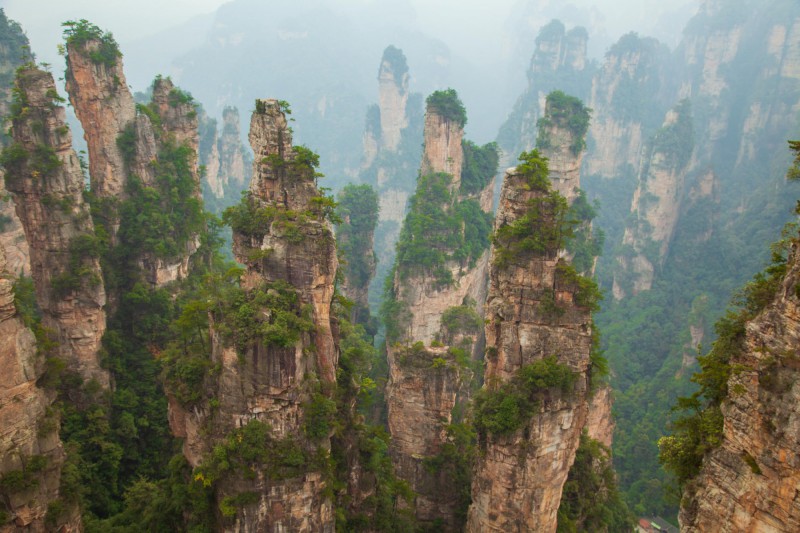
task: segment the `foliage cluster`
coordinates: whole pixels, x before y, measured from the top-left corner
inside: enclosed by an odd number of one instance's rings
[[[51,284],[55,294],[59,297],[63,297],[81,288],[85,283],[91,288],[97,287],[102,281],[96,272],[96,261],[101,255],[101,243],[94,235],[84,234],[74,237],[69,244],[69,254],[65,270],[59,275],[51,279]]]
[[[743,353],[747,322],[756,317],[774,298],[786,273],[788,248],[797,238],[778,242],[773,248],[772,264],[756,276],[733,298],[734,308],[729,310],[715,325],[717,338],[708,354],[698,357],[700,369],[690,380],[700,386],[691,396],[679,398],[674,409],[685,414],[672,422],[672,434],[658,440],[659,458],[666,469],[674,474],[679,484],[683,485],[697,475],[706,454],[721,444],[723,425],[723,417],[720,407],[729,395],[728,382],[737,365],[733,361]]]
[[[570,206],[568,216],[568,220],[575,221],[578,225],[574,231],[573,238],[567,241],[566,248],[572,257],[571,263],[577,271],[583,274],[588,274],[593,270],[595,259],[602,253],[605,236],[602,230],[593,228],[591,222],[597,216],[598,205],[589,203],[586,194],[583,190],[579,190],[578,195]]]
[[[466,200],[459,202],[450,190],[452,176],[443,172],[419,177],[416,193],[409,200],[409,209],[397,245],[397,271],[401,279],[420,274],[432,275],[439,287],[446,287],[454,283],[452,273],[447,266],[447,261],[456,261],[463,265],[473,266],[484,250],[488,249],[491,226],[491,216],[483,212],[475,200]]]
[[[104,65],[108,67],[114,66],[118,58],[122,56],[119,47],[112,34],[107,32],[103,32],[100,28],[84,19],[77,21],[69,21],[62,23],[64,37],[68,45],[76,47],[82,47],[91,41],[97,41],[99,45],[96,50],[89,51],[89,57],[94,63]]]
[[[436,91],[427,97],[426,102],[428,110],[435,112],[447,120],[455,123],[463,128],[467,121],[466,110],[455,89],[450,88]]]
[[[617,485],[616,475],[613,468],[610,450],[602,444],[588,436],[584,431],[572,466],[562,492],[562,497],[558,512],[557,533],[576,533],[580,531],[632,531],[634,527],[634,517],[622,500]]]
[[[576,157],[587,146],[585,141],[590,121],[591,110],[585,107],[580,99],[558,90],[548,94],[546,101],[546,115],[537,122],[538,131],[537,148],[551,148],[547,128],[554,126],[568,129],[573,140],[570,146],[571,151]]]
[[[383,54],[382,63],[388,64],[391,71],[396,82],[400,83],[404,75],[408,73],[408,67],[406,57],[402,50],[390,44],[384,51]]]
[[[522,366],[509,381],[495,386],[486,386],[476,396],[474,402],[474,426],[481,440],[486,439],[488,435],[501,436],[510,435],[525,425],[537,409],[542,395],[550,391],[559,391],[567,394],[576,380],[576,374],[567,366],[558,362],[557,356],[553,355]]]
[[[348,261],[344,268],[345,278],[349,286],[356,288],[366,287],[374,274],[375,259],[372,247],[374,231],[378,221],[378,212],[379,208],[378,195],[371,186],[366,184],[360,185],[348,184],[339,192],[337,216],[343,221],[336,227],[337,242],[338,248]]]
[[[675,109],[676,117],[675,121],[659,129],[656,133],[653,140],[653,150],[661,152],[665,155],[667,163],[675,170],[684,168],[690,160],[694,146],[694,134],[691,103],[689,99],[683,99]]]
[[[441,318],[441,325],[443,341],[449,345],[453,343],[453,339],[459,335],[474,336],[479,335],[483,326],[483,318],[476,312],[474,303],[470,302],[470,305],[465,305],[450,307],[443,312]]]
[[[456,523],[454,529],[460,530],[466,525],[468,508],[471,503],[472,469],[474,461],[477,457],[476,442],[476,433],[470,425],[465,423],[456,423],[446,426],[446,438],[439,451],[435,456],[424,458],[423,465],[427,471],[446,483],[449,489],[455,491],[456,501],[455,507]]]
[[[212,308],[217,332],[235,346],[241,357],[255,342],[261,342],[266,345],[284,348],[294,346],[300,339],[301,335],[314,329],[310,306],[301,304],[297,293],[293,286],[282,280],[278,280],[246,291],[240,288],[231,290],[226,295],[225,299],[216,301]]]
[[[492,238],[495,249],[494,261],[498,266],[503,267],[512,263],[523,264],[534,256],[554,257],[560,249],[564,248],[567,240],[573,236],[575,223],[568,219],[569,208],[565,199],[556,191],[549,190],[542,195],[529,199],[526,212],[511,223],[499,227]]]
[[[463,195],[473,195],[481,192],[488,184],[497,173],[499,161],[498,144],[493,142],[480,146],[468,140],[462,140],[463,162],[462,167],[460,193]]]

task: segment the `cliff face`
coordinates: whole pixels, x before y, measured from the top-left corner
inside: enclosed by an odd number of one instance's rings
[[[512,380],[524,366],[555,354],[558,364],[566,365],[577,379],[567,392],[547,391],[523,426],[507,435],[490,435],[482,442],[473,481],[467,531],[508,531],[512,530],[555,531],[561,490],[574,459],[588,411],[587,392],[591,330],[590,311],[576,304],[577,289],[560,275],[558,249],[553,247],[545,253],[510,260],[511,264],[500,266],[496,260],[491,266],[489,293],[486,309],[486,388],[491,391]],[[512,169],[506,172],[496,220],[496,228],[510,225],[525,215],[532,200],[542,197],[542,193],[527,186],[527,177]],[[556,317],[547,315],[548,300],[561,309]]]
[[[800,526],[800,503],[796,497],[800,476],[797,462],[800,455],[800,419],[797,408],[800,397],[800,382],[797,378],[797,348],[800,343],[800,301],[797,290],[800,285],[800,255],[795,241],[788,265],[788,270],[774,298],[760,314],[746,324],[743,349],[732,357],[730,363],[734,369],[728,382],[729,397],[722,405],[724,424],[721,445],[704,458],[701,473],[691,481],[684,495],[680,517],[681,531],[796,531]]]
[[[243,146],[240,136],[240,121],[238,109],[234,107],[224,107],[223,112],[221,130],[217,126],[217,121],[208,117],[204,112],[200,111],[199,130],[199,145],[198,152],[201,164],[204,168],[203,176],[213,198],[206,198],[206,203],[211,206],[226,207],[239,200],[240,194],[247,186],[245,175],[246,160]]]
[[[406,108],[408,100],[408,83],[409,79],[408,68],[402,51],[390,45],[384,52],[378,76],[379,88],[380,130],[381,149],[397,151],[401,138],[401,133],[408,125],[408,119],[406,113]]]
[[[430,106],[425,116],[423,155],[420,174],[425,175],[441,172],[454,176],[451,183],[452,190],[458,191],[461,184],[461,175],[463,159],[462,145],[463,135],[463,125],[437,112],[431,112]]]
[[[12,120],[13,144],[6,162],[6,187],[11,192],[30,247],[31,274],[36,286],[36,297],[43,314],[43,325],[55,332],[59,343],[58,352],[69,368],[88,380],[95,379],[103,386],[109,386],[108,372],[100,367],[98,352],[106,324],[104,305],[106,300],[93,226],[88,207],[83,198],[84,178],[77,156],[71,146],[71,135],[64,121],[64,109],[58,105],[59,98],[51,75],[35,68],[28,68],[17,75],[21,111]]]
[[[324,410],[332,403],[325,395],[335,383],[337,328],[330,315],[337,264],[335,244],[314,180],[315,155],[302,148],[293,148],[286,118],[276,100],[257,100],[249,136],[256,157],[249,197],[237,208],[242,217],[234,216],[234,254],[247,267],[241,279],[241,295],[212,314],[211,363],[219,366],[219,373],[206,379],[202,403],[189,409],[171,400],[170,423],[174,433],[185,438],[184,453],[189,462],[212,480],[215,457],[208,454],[216,446],[235,446],[231,432],[244,439],[257,435],[256,447],[263,450],[250,463],[254,476],[224,475],[215,478],[214,497],[223,514],[219,519],[223,531],[334,531],[333,514],[324,459],[330,448],[330,431]],[[237,505],[233,518],[225,513],[226,505]],[[237,320],[242,316],[252,316],[245,329]]]
[[[6,17],[4,12],[0,9],[0,117],[9,116],[11,108],[13,81],[16,69],[25,61],[31,59],[25,47],[29,46],[28,40],[20,26]],[[6,252],[6,269],[9,274],[17,277],[20,273],[30,275],[29,252],[22,227],[11,200],[5,188],[2,168],[0,171],[0,245]],[[5,146],[11,142],[5,132],[0,132],[0,146]]]
[[[240,118],[238,109],[234,107],[226,107],[223,111],[222,130],[219,140],[220,169],[219,174],[222,178],[223,188],[233,187],[237,190],[243,190],[247,182],[246,177],[244,150],[240,136]]]
[[[447,425],[461,421],[453,413],[463,409],[470,394],[469,385],[473,377],[469,362],[482,353],[483,342],[480,325],[480,314],[486,295],[488,249],[472,252],[472,258],[458,258],[445,242],[455,239],[463,242],[470,227],[489,215],[480,210],[478,199],[465,200],[462,189],[463,123],[440,113],[429,101],[425,124],[425,139],[419,184],[401,234],[393,286],[394,305],[401,309],[394,318],[403,325],[387,346],[390,376],[386,391],[389,430],[392,436],[391,454],[397,475],[408,482],[417,494],[415,515],[423,523],[440,522],[446,531],[456,531],[463,527],[464,504],[446,469],[437,469],[430,466],[449,440]],[[411,257],[416,254],[409,249],[417,247],[441,248],[441,266],[420,269]],[[442,220],[436,220],[429,229],[423,229],[425,217],[442,219],[454,217],[469,201],[475,206],[474,220],[459,221],[450,226]],[[483,177],[484,189],[474,196],[478,197],[490,187],[494,168]],[[487,220],[484,238],[489,238]]]
[[[638,187],[633,196],[632,211],[637,216],[632,224],[627,227],[623,239],[623,253],[617,258],[620,266],[615,275],[613,290],[615,298],[619,299],[651,288],[656,270],[662,266],[668,252],[681,211],[681,204],[686,194],[685,178],[694,147],[691,109],[688,101],[684,101],[667,114],[664,124],[653,140],[649,155],[643,167]]]
[[[577,198],[580,185],[580,176],[586,132],[589,125],[589,113],[583,110],[581,102],[557,91],[546,97],[544,118],[539,121],[539,131],[537,141],[537,147],[543,156],[548,159],[549,176],[553,189],[557,191],[571,204]]]
[[[654,39],[642,38],[633,33],[622,37],[607,53],[602,67],[592,79],[590,107],[594,110],[589,134],[591,149],[586,156],[584,174],[610,179],[633,172],[637,176],[644,143],[657,128],[671,97],[669,76],[671,59],[669,49]]]
[[[66,89],[75,112],[83,127],[88,150],[91,189],[99,197],[114,197],[122,199],[127,197],[125,160],[116,140],[136,117],[136,109],[124,75],[121,56],[115,55],[109,61],[98,63],[92,59],[92,54],[98,54],[104,45],[103,39],[94,38],[82,41],[67,42]]]
[[[158,77],[153,84],[152,103],[137,110],[125,81],[120,54],[111,36],[90,25],[85,27],[81,26],[67,35],[67,88],[77,116],[83,125],[89,151],[89,167],[92,193],[104,206],[98,212],[109,235],[111,246],[118,246],[119,241],[121,205],[131,199],[129,192],[146,186],[164,194],[173,194],[174,180],[187,179],[190,183],[181,185],[181,194],[200,202],[200,180],[197,154],[199,145],[197,111],[190,96],[174,86],[170,80]],[[146,250],[136,259],[146,280],[157,288],[188,276],[190,258],[200,246],[196,234],[184,236],[175,250]],[[124,228],[122,233],[131,234],[133,228]],[[110,294],[112,304],[116,299],[116,294]]]
[[[6,269],[4,250],[0,247],[0,316],[0,479],[7,481],[15,477],[19,479],[18,484],[4,483],[0,491],[0,531],[7,533],[23,531],[45,531],[44,519],[50,503],[59,497],[60,474],[65,454],[58,436],[58,418],[48,410],[54,397],[36,384],[44,372],[44,357],[37,353],[36,341],[32,332],[24,325],[15,306],[11,277]],[[61,520],[65,532],[78,531],[79,519],[72,512]]]

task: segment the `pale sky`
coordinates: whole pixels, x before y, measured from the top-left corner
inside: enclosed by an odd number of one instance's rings
[[[603,12],[602,22],[611,38],[615,39],[623,33],[638,28],[643,35],[659,29],[655,13],[687,4],[697,4],[700,0],[430,0],[410,0],[416,11],[416,20],[421,30],[430,35],[439,37],[458,53],[479,58],[496,53],[504,46],[510,26],[522,22],[509,17],[513,13],[527,11],[556,12],[566,17],[569,13],[578,14],[578,18],[589,18],[591,13]],[[121,46],[183,22],[195,16],[210,13],[229,0],[0,0],[0,5],[9,17],[21,23],[31,41],[33,50],[41,61],[56,62],[56,46],[61,40],[61,22],[68,20],[84,18],[113,33]],[[383,0],[340,0],[336,2],[349,11],[362,5],[379,3]],[[294,0],[300,2],[315,0]]]

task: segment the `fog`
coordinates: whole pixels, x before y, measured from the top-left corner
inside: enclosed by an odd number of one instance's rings
[[[234,42],[242,34],[260,38],[259,24],[266,27],[281,17],[290,27],[300,19],[319,31],[326,19],[308,22],[316,12],[331,12],[330,23],[342,25],[340,38],[337,27],[321,29],[328,41],[312,41],[311,53],[325,54],[329,39],[348,41],[339,50],[352,56],[336,58],[338,68],[348,61],[354,65],[351,71],[342,68],[341,76],[353,96],[352,109],[363,109],[378,98],[374,78],[383,48],[392,43],[402,47],[408,56],[412,91],[426,93],[448,85],[458,89],[470,115],[466,133],[478,142],[492,141],[515,100],[525,88],[527,70],[539,28],[556,17],[569,28],[581,24],[589,30],[589,55],[600,60],[608,47],[623,34],[632,31],[657,38],[674,48],[686,21],[693,14],[701,0],[571,0],[495,0],[491,2],[466,0],[140,0],[0,0],[8,17],[21,23],[40,62],[52,63],[55,74],[63,71],[63,59],[57,55],[64,20],[86,19],[113,33],[124,53],[127,79],[134,90],[143,90],[155,74],[171,75],[180,85],[192,92],[213,115],[224,105],[249,106],[254,97],[277,97],[302,103],[303,96],[292,94],[296,85],[269,83],[283,74],[265,59],[262,66],[251,50],[240,53],[250,59],[239,63],[240,70],[218,71],[219,77],[205,79],[191,68],[209,69],[210,58],[203,64],[201,50],[209,51],[209,44],[218,41]],[[235,79],[257,69],[274,69],[267,75],[235,87]],[[338,83],[339,79],[329,77],[317,83]],[[272,47],[273,53],[286,54],[286,49]],[[364,123],[360,110],[359,117],[351,119]],[[230,26],[242,23],[247,29]]]

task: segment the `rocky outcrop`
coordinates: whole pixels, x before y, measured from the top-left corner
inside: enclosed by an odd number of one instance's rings
[[[497,140],[503,152],[502,163],[510,164],[521,152],[530,150],[536,146],[538,133],[537,122],[545,113],[546,95],[555,90],[561,90],[588,102],[590,94],[592,76],[596,66],[586,58],[588,31],[582,27],[575,27],[568,31],[560,21],[554,20],[541,29],[536,39],[536,45],[527,75],[528,87],[518,99],[509,117],[501,127]]]
[[[477,257],[459,259],[445,246],[441,265],[430,270],[420,269],[410,260],[407,246],[440,247],[442,241],[452,240],[445,234],[454,232],[452,227],[437,228],[438,220],[427,230],[418,224],[421,217],[454,217],[466,200],[473,202],[476,208],[475,217],[488,216],[481,212],[477,199],[465,200],[462,194],[463,122],[445,115],[429,101],[425,123],[425,140],[418,188],[402,232],[393,284],[394,305],[399,309],[394,319],[403,324],[396,338],[390,339],[387,348],[390,374],[386,392],[389,428],[392,438],[390,451],[397,476],[409,482],[416,495],[416,517],[425,524],[437,523],[446,531],[457,531],[463,527],[464,502],[459,499],[459,491],[452,489],[447,469],[437,469],[430,466],[448,441],[447,425],[460,421],[453,413],[463,409],[470,394],[470,385],[473,375],[469,362],[482,354],[483,343],[480,316],[486,296],[488,248],[476,253]],[[479,224],[478,219],[457,222],[455,232],[474,224]],[[490,169],[482,182],[488,184],[478,197],[490,187],[495,169]],[[426,212],[429,208],[443,210],[437,214]],[[433,208],[427,202],[442,203]],[[465,237],[461,233],[456,240],[463,241]],[[420,244],[427,239],[434,239],[424,245]],[[488,221],[485,230],[488,238]]]
[[[615,273],[613,292],[616,300],[651,288],[656,270],[662,266],[668,252],[681,210],[681,203],[684,198],[686,172],[691,160],[694,146],[691,107],[686,99],[667,114],[664,124],[655,137],[633,198],[632,211],[637,217],[626,229],[623,239],[623,251],[618,257],[619,268]]]
[[[23,103],[20,113],[12,118],[13,145],[6,150],[6,186],[13,195],[17,213],[22,223],[30,249],[31,274],[36,286],[36,298],[43,315],[43,325],[55,332],[59,355],[70,369],[86,380],[95,380],[105,387],[109,385],[108,372],[99,365],[100,340],[106,328],[105,304],[106,298],[98,256],[98,247],[88,206],[84,200],[84,177],[77,156],[71,145],[71,134],[65,123],[65,115],[51,75],[32,66],[18,73],[17,86]]]
[[[462,144],[463,136],[463,125],[442,113],[434,111],[434,113],[429,105],[425,117],[423,154],[420,175],[426,175],[440,172],[452,175],[451,190],[456,191],[460,190],[463,158]]]
[[[16,213],[13,202],[5,187],[4,172],[0,168],[0,198],[0,219],[2,228],[0,230],[0,245],[6,252],[6,271],[16,277],[21,275],[30,276],[30,261],[29,250],[22,225]]]
[[[110,37],[98,33],[90,38],[67,39],[66,89],[75,112],[83,127],[88,150],[91,187],[94,194],[102,198],[109,197],[123,199],[127,198],[126,183],[127,170],[124,156],[116,140],[136,118],[136,108],[124,74],[122,60],[114,42]],[[105,51],[109,59],[99,62],[93,58]]]
[[[15,22],[8,19],[2,9],[0,9],[0,54],[0,117],[7,117],[11,110],[13,81],[16,69],[26,61],[31,59],[28,49],[29,43],[21,27]],[[30,268],[28,247],[21,224],[16,214],[13,203],[5,188],[2,168],[0,170],[0,245],[6,252],[6,271],[14,276],[25,275],[30,275]],[[11,142],[5,132],[0,132],[0,146],[5,146]]]
[[[588,137],[591,147],[585,159],[584,175],[612,179],[628,174],[638,175],[640,161],[645,142],[656,130],[673,97],[673,92],[669,78],[671,58],[669,49],[654,39],[640,37],[632,32],[622,37],[607,53],[602,67],[593,78],[590,103],[593,115]]]
[[[124,77],[121,55],[113,38],[83,20],[67,30],[67,89],[77,116],[83,125],[89,151],[89,168],[92,193],[104,207],[95,213],[103,223],[113,246],[117,246],[122,202],[130,200],[130,191],[149,186],[164,195],[174,195],[175,182],[187,178],[181,174],[188,171],[190,184],[181,184],[181,201],[186,202],[189,197],[199,202],[201,193],[198,160],[199,143],[197,110],[191,96],[174,86],[169,78],[157,77],[153,85],[153,96],[150,105],[136,107]],[[196,233],[182,237],[175,250],[142,250],[137,260],[144,278],[153,286],[159,287],[187,277],[190,260],[200,244]],[[116,302],[117,294],[110,294],[110,303]],[[151,236],[154,240],[164,236]]]
[[[578,99],[557,91],[547,95],[544,115],[538,124],[539,131],[536,145],[542,156],[548,158],[549,178],[553,188],[571,204],[577,197],[581,185],[580,177],[586,134],[589,124],[589,113]]]
[[[218,131],[217,120],[210,118],[199,108],[199,146],[198,151],[201,165],[204,169],[203,177],[212,196],[206,198],[207,209],[221,209],[238,201],[241,192],[246,189],[245,167],[249,164],[240,135],[240,121],[238,109],[234,107],[223,108],[222,128]]]
[[[484,403],[516,401],[515,393],[531,402],[530,415],[520,414],[520,427],[506,426],[482,426],[482,417],[496,415],[478,406],[479,450],[472,486],[472,498],[466,530],[472,532],[505,531],[555,531],[562,488],[574,459],[588,414],[588,376],[592,341],[590,313],[574,280],[568,281],[569,268],[558,252],[563,244],[552,240],[537,252],[510,250],[513,242],[501,237],[494,245],[486,312],[486,347]],[[533,206],[538,206],[540,224],[556,224],[550,201],[539,202],[554,193],[529,186],[530,175],[511,169],[506,172],[495,225],[496,231],[519,223]],[[547,358],[549,367],[565,369],[574,378],[535,392],[525,385],[520,393],[511,391],[529,366]],[[536,167],[546,172],[546,164],[539,159]],[[526,398],[533,393],[537,398]]]
[[[0,531],[7,533],[27,531],[45,531],[45,518],[49,505],[59,498],[60,472],[64,459],[64,452],[58,436],[58,416],[49,409],[55,396],[37,385],[45,372],[44,355],[37,352],[36,339],[19,315],[15,306],[11,276],[6,269],[4,250],[0,247],[0,356],[0,517]],[[67,532],[78,531],[80,521],[73,509],[56,521]]]
[[[379,89],[380,133],[380,145],[382,150],[397,151],[401,138],[401,133],[408,125],[408,118],[406,114],[406,108],[409,94],[408,90],[409,74],[405,56],[400,49],[390,45],[384,51],[378,75]]]
[[[257,435],[258,458],[250,463],[254,476],[223,475],[214,481],[214,498],[222,512],[220,529],[224,531],[334,531],[333,510],[324,461],[330,447],[330,426],[324,410],[332,403],[326,396],[335,384],[337,357],[337,326],[331,316],[337,260],[333,236],[315,180],[316,156],[306,149],[292,147],[287,120],[277,100],[257,100],[249,135],[256,158],[249,194],[233,216],[234,254],[247,267],[241,279],[241,297],[226,303],[212,313],[211,361],[220,371],[206,378],[201,402],[192,408],[170,401],[170,424],[175,435],[185,437],[184,454],[203,476],[214,472],[215,457],[209,453],[216,446],[228,446],[235,453],[236,439]],[[236,504],[233,517],[224,510]],[[245,501],[236,497],[247,494]]]
[[[800,343],[800,253],[795,239],[787,271],[773,299],[762,312],[746,324],[742,350],[731,357],[730,364],[734,369],[728,382],[728,397],[722,405],[724,422],[721,445],[705,457],[700,474],[691,481],[684,493],[680,515],[681,530],[685,532],[706,531],[770,531],[787,532],[800,530],[800,502],[797,497],[800,475],[798,460],[800,456],[800,419],[797,408],[800,397],[800,383],[798,376],[797,348]]]
[[[341,220],[336,229],[337,246],[344,260],[342,267],[343,274],[340,286],[343,294],[353,302],[349,318],[351,323],[364,325],[370,333],[374,334],[369,307],[368,289],[376,271],[376,262],[374,250],[374,233],[379,213],[378,196],[370,185],[348,185],[338,194],[338,209]]]
[[[222,178],[221,181],[225,190],[232,187],[236,190],[243,190],[246,185],[245,157],[240,135],[240,117],[238,109],[234,107],[226,107],[223,109],[222,130],[219,140],[220,167],[219,174]]]
[[[586,430],[589,437],[599,442],[610,449],[613,441],[613,435],[615,424],[612,412],[613,400],[611,386],[605,385],[600,387],[592,393],[590,398],[588,415],[586,425]]]

